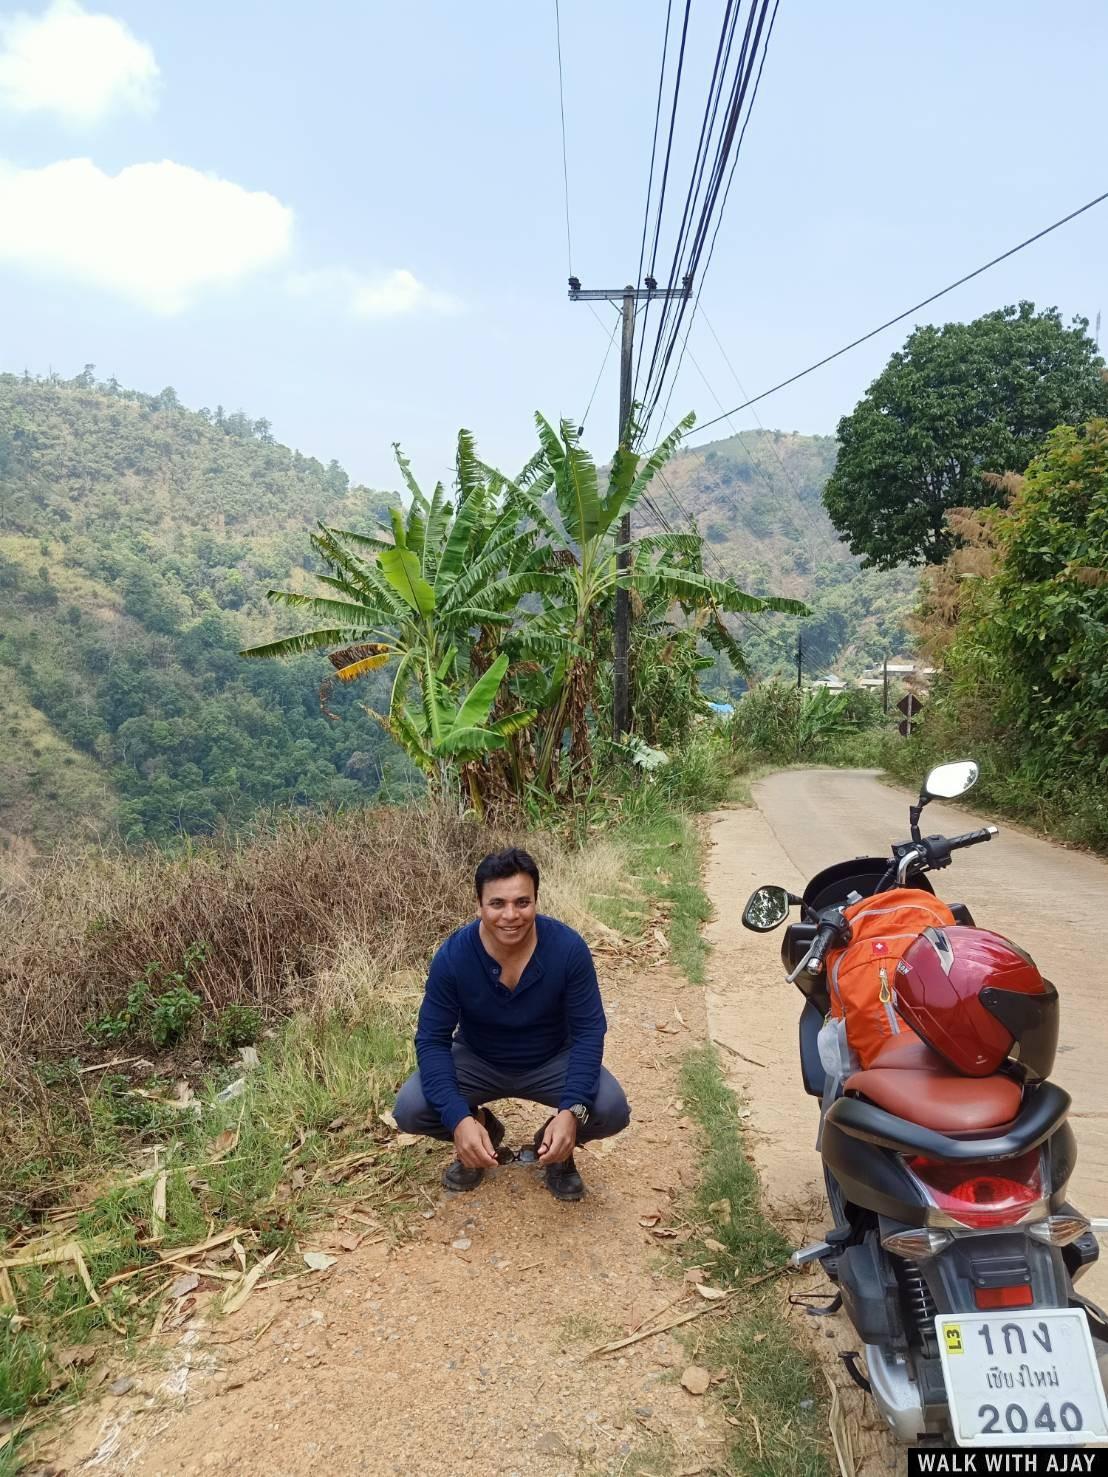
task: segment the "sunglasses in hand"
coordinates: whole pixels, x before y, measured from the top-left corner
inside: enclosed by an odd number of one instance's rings
[[[529,1144],[518,1149],[513,1149],[503,1146],[496,1151],[497,1163],[502,1166],[514,1164],[533,1165],[540,1162],[538,1153],[533,1145]]]

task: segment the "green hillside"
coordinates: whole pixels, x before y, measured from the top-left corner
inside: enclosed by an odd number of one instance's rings
[[[330,718],[319,709],[318,686],[327,669],[318,657],[287,663],[244,663],[240,648],[298,627],[296,616],[266,603],[267,587],[308,588],[315,560],[305,535],[318,519],[354,529],[373,526],[391,497],[350,484],[345,472],[274,443],[268,422],[218,410],[187,411],[171,389],[148,396],[96,381],[91,367],[72,381],[0,375],[0,722],[0,846],[33,848],[118,834],[131,843],[239,827],[262,808],[358,803],[411,782],[407,764],[360,705],[387,708],[388,672],[378,673],[358,691],[333,694]],[[849,673],[904,645],[903,618],[913,600],[913,574],[863,572],[832,531],[819,497],[836,455],[833,439],[755,431],[680,454],[664,476],[723,564],[753,593],[803,597],[815,612],[803,626],[809,676],[832,666]],[[796,621],[778,616],[737,623],[752,666],[761,675],[792,668]],[[682,519],[662,485],[652,499],[671,523]],[[731,672],[722,665],[708,685],[735,688]]]
[[[719,560],[754,594],[774,593],[802,599],[812,607],[812,616],[801,622],[781,616],[736,624],[754,671],[761,676],[794,669],[797,631],[802,630],[806,675],[813,678],[831,668],[849,676],[906,647],[905,619],[914,605],[918,572],[906,569],[883,572],[863,569],[838,538],[823,507],[821,493],[835,463],[836,439],[757,429],[686,451],[674,459],[664,474],[680,505],[696,522]],[[679,527],[680,513],[663,486],[653,499],[665,518]]]
[[[296,625],[264,601],[269,585],[296,583],[314,562],[305,533],[317,518],[352,527],[371,525],[388,498],[350,483],[344,472],[274,443],[268,424],[237,413],[185,411],[171,389],[151,397],[96,383],[90,369],[70,383],[0,374],[0,650],[0,844],[27,846],[118,833],[129,841],[164,840],[241,824],[261,807],[363,802],[376,792],[381,776],[402,781],[406,772],[392,746],[357,704],[383,696],[385,678],[358,695],[336,694],[331,706],[343,721],[332,721],[319,710],[320,663],[249,664],[236,655],[242,646]]]

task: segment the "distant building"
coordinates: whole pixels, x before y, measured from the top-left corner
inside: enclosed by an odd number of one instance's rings
[[[836,674],[832,672],[812,682],[811,686],[815,688],[826,688],[833,691],[842,691],[847,687],[847,683]]]
[[[931,666],[920,665],[906,658],[899,658],[888,662],[887,669],[890,684],[909,685],[927,685],[937,669]],[[857,687],[880,690],[884,686],[884,666],[877,666],[863,673],[857,680]]]

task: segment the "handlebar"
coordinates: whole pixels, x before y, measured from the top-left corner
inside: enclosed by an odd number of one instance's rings
[[[840,929],[835,923],[825,922],[820,925],[806,959],[806,970],[812,976],[822,973],[824,956],[828,948],[835,943],[839,935]]]
[[[904,886],[910,873],[916,866],[923,870],[939,870],[950,864],[952,852],[983,842],[989,841],[998,834],[998,827],[990,824],[980,829],[950,838],[939,835],[922,838],[904,850],[897,849],[896,878],[898,886]]]
[[[789,983],[795,982],[802,971],[806,971],[809,975],[816,976],[822,972],[825,953],[832,944],[848,942],[850,937],[850,928],[841,910],[837,907],[821,921],[809,949],[796,966],[786,977]]]
[[[997,826],[990,824],[982,828],[949,839],[947,848],[951,851],[962,849],[969,846],[989,841],[999,833]]]

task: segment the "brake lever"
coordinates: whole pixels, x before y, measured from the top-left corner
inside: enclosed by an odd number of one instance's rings
[[[814,938],[809,948],[793,970],[785,976],[787,983],[795,983],[800,974],[804,971],[815,947],[815,941]]]
[[[902,887],[906,884],[908,869],[914,862],[926,860],[926,852],[920,848],[914,848],[901,856],[897,870],[897,885]]]

